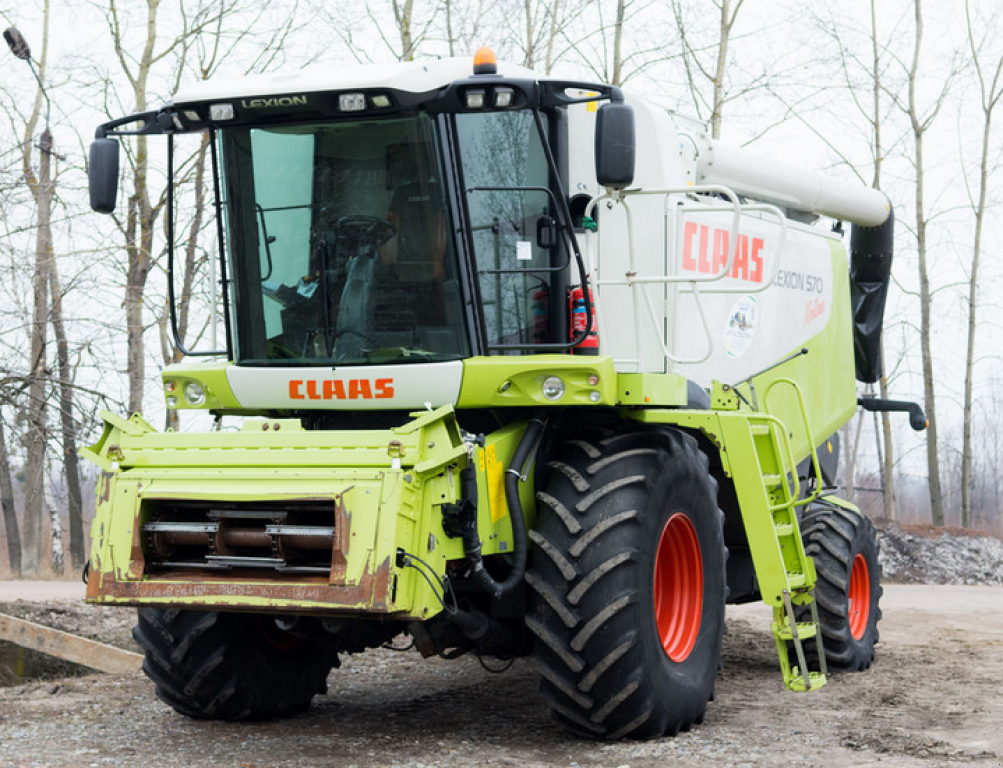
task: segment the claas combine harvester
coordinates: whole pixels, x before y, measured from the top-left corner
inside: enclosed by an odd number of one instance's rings
[[[859,408],[855,381],[879,376],[879,337],[892,253],[892,213],[884,194],[750,154],[677,127],[669,113],[608,85],[548,78],[515,66],[498,67],[484,50],[475,61],[448,59],[199,84],[160,109],[100,125],[90,154],[91,205],[106,214],[116,207],[119,137],[153,133],[167,138],[169,204],[176,192],[174,144],[184,134],[208,132],[220,250],[218,269],[226,348],[163,370],[167,409],[209,411],[218,428],[203,432],[158,432],[139,416],[104,415],[104,434],[84,454],[101,468],[87,592],[90,603],[139,606],[137,638],[159,697],[186,716],[235,720],[280,716],[307,706],[342,655],[380,646],[406,632],[423,655],[531,656],[553,719],[574,732],[606,739],[674,734],[702,720],[719,665],[726,604],[761,600],[774,609],[773,631],[784,685],[800,692],[821,687],[829,670],[864,670],[874,657],[881,590],[874,528],[835,488],[839,429]],[[867,409],[908,411],[921,429],[923,414],[911,404],[865,399]],[[168,208],[168,259],[172,259],[176,212]],[[223,417],[239,417],[239,428],[218,429]],[[848,255],[841,222],[853,224]]]

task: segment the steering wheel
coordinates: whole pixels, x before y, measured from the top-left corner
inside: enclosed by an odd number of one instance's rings
[[[390,222],[377,217],[365,215],[349,215],[339,218],[336,224],[336,237],[344,245],[350,247],[368,247],[374,249],[378,248],[395,236],[398,229]]]

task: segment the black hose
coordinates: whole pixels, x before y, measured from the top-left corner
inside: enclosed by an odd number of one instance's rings
[[[484,566],[481,554],[481,546],[476,529],[476,516],[474,516],[474,526],[464,526],[463,537],[465,553],[472,566],[471,575],[475,582],[495,600],[499,600],[523,582],[528,554],[527,535],[519,493],[519,483],[525,466],[544,426],[542,419],[534,418],[529,423],[506,471],[504,483],[506,500],[513,533],[513,561],[509,575],[501,583],[493,578]],[[461,482],[466,493],[469,487],[465,481],[475,474],[470,466],[471,472],[465,479],[461,473]],[[477,500],[475,488],[473,499]]]

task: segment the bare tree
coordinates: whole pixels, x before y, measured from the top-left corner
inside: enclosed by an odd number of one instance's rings
[[[987,23],[980,24],[981,32],[977,33],[972,15],[971,3],[967,0],[965,4],[968,43],[979,89],[980,103],[983,118],[977,199],[970,200],[975,219],[969,280],[967,340],[965,366],[961,479],[961,525],[967,528],[971,524],[972,446],[972,396],[975,361],[975,342],[977,329],[978,285],[982,241],[987,201],[987,193],[990,171],[990,146],[994,111],[1003,93],[1003,54],[999,55],[994,64],[987,73],[982,59],[988,39],[995,39],[994,31],[999,18],[999,9]]]
[[[734,25],[745,0],[711,0],[717,10],[719,23],[716,43],[712,46],[703,47],[694,42],[682,0],[669,0],[684,52],[683,60],[688,84],[694,104],[701,113],[701,105],[710,109],[711,138],[720,138],[724,107],[728,98],[726,83],[728,71],[728,52]],[[701,78],[711,84],[711,96],[709,100],[704,96],[700,83]],[[708,63],[706,54],[712,54]]]
[[[938,423],[936,413],[934,362],[931,347],[931,318],[932,296],[928,264],[928,220],[924,193],[925,175],[924,139],[946,100],[954,75],[953,71],[947,76],[931,107],[924,110],[919,104],[917,90],[922,54],[923,30],[922,0],[913,0],[914,22],[913,56],[907,70],[908,82],[907,102],[902,107],[910,122],[913,139],[913,154],[911,159],[915,174],[915,232],[918,262],[922,372],[924,391],[924,405],[929,423],[926,438],[927,470],[932,522],[937,526],[944,526],[944,510],[938,450]]]
[[[38,83],[33,108],[25,123],[21,147],[22,172],[33,199],[35,211],[35,256],[32,295],[32,320],[30,326],[30,355],[28,363],[27,415],[24,445],[26,454],[22,573],[30,578],[36,576],[42,563],[44,548],[42,540],[43,520],[47,515],[44,490],[46,477],[47,435],[47,377],[46,354],[48,315],[48,287],[53,248],[51,217],[55,186],[53,163],[55,156],[53,139],[49,124],[49,102],[45,84],[48,55],[49,4],[46,0],[43,6],[41,54],[33,71]],[[11,48],[16,56],[32,64],[30,51],[23,39]],[[38,169],[34,167],[35,132],[43,114],[44,107],[45,127],[38,140]]]
[[[445,37],[448,55],[452,57],[464,53],[471,53],[468,47],[480,38],[481,23],[485,15],[486,7],[486,0],[474,0],[470,2],[457,2],[457,0],[442,0],[443,19],[445,26]],[[457,43],[466,43],[462,50]],[[554,1],[559,4],[560,0]]]
[[[0,504],[3,508],[5,531],[7,542],[8,559],[12,575],[18,579],[22,574],[22,558],[21,541],[17,518],[9,457],[7,449],[7,438],[2,415],[0,413]]]
[[[884,158],[884,146],[882,140],[882,67],[877,18],[877,0],[870,0],[870,14],[871,70],[873,105],[873,142],[874,168],[872,188],[881,189],[881,174]],[[884,517],[894,520],[896,516],[894,471],[895,467],[890,415],[885,411],[881,416],[881,436],[877,438],[879,454],[883,449],[881,478]],[[881,352],[882,370],[879,379],[879,391],[882,398],[888,398],[888,375],[884,341],[882,340]]]
[[[71,562],[74,569],[82,569],[85,559],[85,545],[83,527],[83,509],[77,448],[77,428],[74,412],[74,397],[73,374],[70,362],[69,345],[63,317],[63,294],[60,285],[56,260],[51,259],[49,273],[49,289],[51,300],[49,311],[55,337],[59,387],[59,407],[61,426],[64,468],[67,485],[68,511]]]
[[[132,185],[124,217],[115,217],[116,224],[124,241],[127,258],[125,301],[129,395],[128,409],[137,413],[142,409],[145,378],[144,315],[144,297],[148,280],[155,263],[154,244],[158,221],[166,202],[163,192],[156,193],[151,184],[151,168],[147,136],[139,135],[126,144],[126,174]],[[161,0],[145,0],[145,34],[135,46],[129,34],[131,25],[123,22],[120,0],[108,0],[105,18],[114,53],[123,78],[128,85],[128,97],[136,114],[148,111],[151,97],[150,79],[160,68],[171,71],[174,88],[184,69],[185,58],[194,43],[204,32],[213,30],[221,17],[232,10],[232,3],[215,3],[205,0],[194,7],[181,1],[179,8],[180,28],[163,42],[157,42],[161,24],[159,16]],[[132,11],[135,4],[125,10]]]

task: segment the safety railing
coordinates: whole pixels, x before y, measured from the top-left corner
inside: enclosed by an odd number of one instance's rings
[[[664,188],[637,190],[611,190],[593,198],[586,207],[585,216],[591,218],[597,204],[606,199],[623,206],[627,230],[628,268],[623,277],[606,278],[601,276],[598,248],[595,244],[596,236],[586,229],[585,248],[591,284],[597,288],[593,297],[600,338],[608,338],[602,306],[601,288],[605,286],[630,287],[634,335],[638,339],[642,327],[641,310],[645,309],[659,341],[663,358],[673,364],[697,364],[709,359],[714,351],[714,343],[700,295],[763,292],[772,285],[776,277],[787,236],[787,218],[778,207],[766,203],[743,204],[732,189],[719,185],[697,185],[680,188]],[[721,214],[731,211],[731,223],[726,260],[719,271],[706,275],[674,274],[646,275],[638,274],[632,213],[627,198],[656,195],[664,196],[663,210],[665,263],[673,263],[681,232],[680,217],[686,214],[705,212]],[[731,273],[741,245],[740,232],[743,213],[764,212],[775,217],[779,225],[779,235],[767,261],[772,265],[768,279],[758,286],[731,286],[715,285]],[[690,358],[677,357],[671,350],[663,333],[665,314],[659,315],[646,289],[650,285],[684,285],[682,293],[693,295],[697,314],[706,344],[703,354]],[[676,205],[679,195],[718,195],[731,204],[700,204],[685,206]],[[640,357],[613,360],[617,364],[641,364]],[[676,225],[670,228],[670,219]]]

